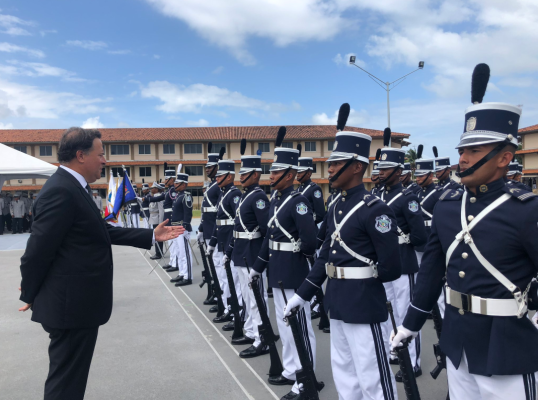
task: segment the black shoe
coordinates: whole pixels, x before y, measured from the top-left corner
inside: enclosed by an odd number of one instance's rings
[[[222,330],[225,331],[233,331],[235,328],[235,323],[232,319],[232,321],[230,321],[224,325],[222,326]]]
[[[280,376],[274,377],[269,377],[268,379],[268,383],[274,385],[280,386],[285,385],[291,385],[295,384],[295,381],[286,378],[281,375]]]
[[[302,395],[299,393],[295,393],[292,391],[289,392],[289,393],[282,397],[281,398],[280,400],[299,400],[303,399]]]
[[[210,313],[217,313],[218,311],[218,305],[214,305],[216,306],[211,307],[209,310]]]
[[[171,267],[171,266],[165,270],[167,271],[165,272],[172,272],[179,271],[179,268],[177,267]]]
[[[403,382],[402,373],[400,369],[396,374],[395,376],[395,380],[398,382]],[[422,375],[422,371],[420,367],[414,367],[414,371],[415,377],[418,377]]]
[[[209,300],[204,300],[203,304],[206,305],[215,305],[217,304],[217,300],[214,298],[213,298]]]
[[[271,351],[270,350],[268,346],[263,346],[265,345],[261,344],[257,347],[253,345],[246,349],[240,352],[239,356],[241,357],[239,358],[252,358],[267,354]]]
[[[170,282],[174,283],[178,282],[183,281],[184,277],[180,275],[177,276],[177,277],[170,279]]]
[[[234,345],[242,345],[253,344],[255,340],[246,336],[244,336],[236,339],[232,339],[231,343]]]
[[[184,286],[193,284],[191,279],[183,279],[175,284],[176,287]]]
[[[226,313],[219,317],[215,317],[213,320],[214,323],[222,323],[227,322],[232,320],[233,316],[230,312],[226,312]]]
[[[161,269],[165,269],[165,270],[173,267],[169,264],[161,267],[163,268]]]
[[[312,311],[311,316],[311,320],[314,320],[320,318],[320,313],[317,311]]]
[[[399,365],[399,361],[398,358],[392,359],[393,358],[389,358],[389,364],[394,365]]]
[[[327,328],[323,328],[323,333],[330,333],[330,327],[325,327]]]
[[[150,259],[153,260],[161,259],[163,257],[156,255],[152,256],[151,255]]]

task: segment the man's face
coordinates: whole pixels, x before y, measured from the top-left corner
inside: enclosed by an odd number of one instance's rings
[[[101,171],[106,165],[106,160],[104,156],[104,153],[102,141],[96,137],[93,142],[92,148],[88,152],[86,155],[83,151],[77,152],[77,157],[82,166],[81,167],[85,173],[83,175],[88,182],[88,183],[92,183],[101,178]]]
[[[212,179],[214,177],[217,170],[216,166],[208,166],[210,167],[205,167],[206,175],[210,178]]]
[[[154,189],[153,186],[150,190],[151,194],[155,194],[158,193],[158,189],[155,187]]]
[[[498,171],[498,168],[503,168],[503,172],[511,160],[511,155],[506,158],[504,150],[484,164],[473,173],[471,175],[461,178],[461,183],[468,187],[476,187],[489,182],[493,179]],[[459,162],[459,166],[460,172],[463,172],[474,165],[496,147],[496,144],[488,144],[486,145],[473,146],[457,149],[460,155]],[[504,156],[504,163],[502,160]]]
[[[260,173],[259,172],[255,172],[251,173],[252,172],[248,172],[240,175],[240,180],[241,184],[243,187],[247,187],[257,183],[259,180]]]
[[[299,183],[301,183],[305,181],[309,178],[310,172],[311,171],[307,170],[303,172],[298,172],[297,174],[297,178],[296,178]]]
[[[227,173],[226,174],[220,175],[216,177],[216,179],[217,183],[220,188],[227,186],[233,179],[233,177],[231,174]]]
[[[388,185],[392,185],[399,181],[400,175],[401,174],[397,172],[399,171],[394,172],[395,168],[390,168],[386,169],[379,169],[379,180]],[[388,182],[387,180],[390,176],[390,180]]]
[[[344,166],[348,160],[342,160],[338,161],[332,161],[328,163],[328,169],[329,179],[332,183],[332,187],[338,189],[344,187],[349,181],[353,179],[353,176],[356,169],[356,163],[352,164],[342,172],[336,181],[331,180]]]
[[[439,171],[436,171],[436,176],[439,181],[443,181],[448,178],[449,173],[449,169],[447,168],[444,169]]]
[[[294,177],[294,173],[285,169],[286,170],[271,171],[270,174],[270,179],[271,185],[274,190],[276,190],[280,191],[288,187],[289,185],[290,179],[293,184]],[[289,175],[284,177],[284,178],[279,181],[279,180],[280,178],[283,174]],[[274,185],[278,180],[278,184]]]
[[[379,175],[377,174],[372,174],[371,177],[371,181],[374,183],[378,183],[379,181]]]
[[[408,173],[404,175],[401,175],[399,179],[402,184],[407,184],[410,180],[411,175],[412,174]]]
[[[93,196],[96,197],[97,197],[98,194],[97,193],[93,193]]]
[[[429,173],[424,175],[418,176],[416,178],[416,182],[419,186],[423,187],[427,186],[433,182],[433,178],[432,173]]]

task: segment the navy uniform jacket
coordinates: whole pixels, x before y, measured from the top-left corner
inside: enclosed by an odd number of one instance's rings
[[[241,192],[231,183],[220,190],[220,195],[216,205],[218,208],[216,220],[226,220],[235,218],[235,211],[241,197]],[[233,236],[233,225],[224,225],[218,226],[216,224],[210,240],[209,245],[217,248],[219,252],[224,252],[224,250],[228,248],[230,242]]]
[[[242,221],[248,232],[260,232],[261,237],[250,240],[245,238],[232,238],[229,246],[226,252],[229,258],[233,260],[235,266],[239,266],[246,267],[243,258],[244,256],[247,260],[248,266],[252,267],[256,260],[267,232],[267,224],[269,217],[269,202],[265,193],[258,185],[253,185],[245,188],[238,205],[233,230],[239,232],[245,232],[241,223]],[[239,218],[240,213],[241,219]]]
[[[316,224],[322,222],[325,215],[325,208],[322,189],[318,185],[310,180],[308,180],[298,186],[297,191],[304,195],[309,202],[311,207],[313,208],[314,218]]]
[[[411,190],[414,194],[418,195],[418,194],[422,189],[416,182],[412,182],[404,189],[408,189]]]
[[[428,238],[428,234],[425,227],[423,215],[418,198],[410,189],[404,189],[400,182],[392,186],[386,186],[381,195],[381,199],[393,210],[396,219],[397,225],[404,234],[408,235],[410,243],[402,243],[399,245],[402,268],[402,274],[412,274],[418,272],[419,267],[414,247],[418,247],[426,245]],[[391,203],[390,203],[400,192],[402,195],[398,197]]]
[[[326,220],[329,213],[329,209],[333,206],[334,206],[334,199],[338,197],[340,192],[339,190],[334,190],[329,196],[327,200],[327,211],[319,228],[317,236],[317,240],[316,249],[320,249],[325,239],[326,235],[327,224]]]
[[[149,198],[149,202],[158,202],[163,201],[164,215],[164,220],[169,220],[168,225],[171,224],[170,220],[172,215],[172,211],[173,203],[177,195],[174,187],[170,187],[164,194],[164,198],[159,196],[160,197],[154,196]]]
[[[447,285],[456,291],[486,298],[513,299],[513,295],[487,271],[477,259],[470,247],[463,241],[455,248],[447,268],[445,262],[446,254],[456,235],[462,230],[461,221],[462,192],[450,190],[444,192],[435,209],[432,230],[417,278],[412,303],[403,324],[408,330],[419,331],[440,294],[446,272]],[[465,207],[467,216],[476,216],[504,193],[510,193],[513,197],[484,217],[471,231],[472,240],[483,256],[511,281],[523,291],[538,271],[538,199],[534,194],[510,188],[500,179],[487,185],[486,190],[475,195],[469,191]],[[447,305],[444,317],[442,335],[440,341],[442,350],[458,369],[463,351],[465,351],[470,372],[479,375],[514,375],[532,373],[538,370],[538,331],[528,318],[484,316],[467,312],[460,316],[457,308]],[[533,304],[537,305],[537,294],[535,289],[528,292]]]
[[[140,212],[140,205],[136,202],[134,202],[130,204],[130,210],[132,214],[139,214]]]
[[[371,193],[372,194],[378,196],[379,196],[381,191],[384,189],[382,184],[380,183],[381,184],[377,184],[372,188]]]
[[[437,186],[443,189],[443,190],[447,190],[447,189],[463,191],[463,186],[459,184],[451,179],[447,179],[443,181],[439,181]]]
[[[210,240],[212,235],[215,229],[216,221],[217,214],[216,209],[221,191],[217,184],[216,180],[212,180],[210,187],[205,191],[202,203],[202,213],[199,231],[203,233],[204,240]],[[205,209],[214,207],[216,211],[204,211]]]
[[[510,180],[509,180],[505,183],[511,187],[514,187],[523,190],[531,192],[533,191],[526,185],[518,181]]]
[[[142,200],[142,206],[141,213],[143,214],[144,218],[149,219],[149,204],[150,202],[148,196],[144,196]]]
[[[436,204],[440,197],[443,192],[443,189],[436,186],[435,183],[431,183],[431,184],[421,189],[417,194],[419,201],[421,205],[423,216],[425,222],[432,220],[433,211]],[[423,252],[425,247],[424,245],[422,246],[417,246],[415,251]],[[431,222],[429,222],[430,226],[426,226],[426,230],[429,237],[431,231]]]
[[[278,251],[269,249],[269,241],[291,243],[288,237],[279,229],[274,221],[268,226],[266,236],[257,259],[253,267],[257,271],[261,273],[267,266],[270,270],[269,279],[269,287],[278,288],[278,282],[282,281],[285,289],[295,289],[300,286],[308,274],[310,268],[305,256],[313,256],[316,248],[316,230],[312,210],[304,196],[293,190],[293,186],[277,193],[270,204],[269,221],[275,213],[275,209],[279,209],[277,216],[279,224],[296,240],[300,239],[300,251],[296,253],[289,251]],[[281,206],[289,196],[293,197],[280,210]]]
[[[400,277],[401,273],[397,228],[392,210],[378,198],[367,191],[362,183],[352,189],[345,191],[328,213],[327,222],[327,236],[323,244],[320,254],[307,278],[297,291],[298,296],[309,301],[327,278],[325,263],[331,263],[335,266],[342,267],[371,268],[348,253],[336,240],[331,248],[331,236],[335,230],[335,217],[338,224],[353,208],[364,199],[365,204],[353,214],[343,226],[340,232],[342,241],[355,252],[377,263],[378,278],[360,279],[329,279],[326,289],[325,300],[326,308],[330,313],[331,319],[341,320],[347,323],[355,323],[368,324],[387,321],[388,315],[386,303],[387,299],[383,283],[392,281]]]
[[[193,206],[191,193],[183,190],[182,192],[176,192],[177,195],[173,206],[173,210],[171,220],[173,225],[177,225],[181,224],[188,232],[192,232],[191,222],[192,220],[192,206]]]

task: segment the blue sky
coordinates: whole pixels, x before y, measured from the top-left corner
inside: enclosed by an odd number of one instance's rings
[[[334,124],[336,111],[342,102],[349,102],[353,110],[348,125],[383,130],[386,126],[386,93],[357,68],[346,65],[350,54],[356,55],[359,63],[380,78],[391,81],[413,70],[421,59],[427,63],[425,69],[412,75],[391,92],[391,126],[393,130],[412,134],[413,145],[425,144],[425,156],[431,155],[431,145],[438,145],[441,155],[449,155],[456,163],[455,145],[463,128],[465,108],[470,105],[470,78],[474,65],[483,61],[491,65],[492,75],[485,101],[501,101],[523,106],[522,127],[538,123],[535,92],[538,62],[537,38],[538,6],[535,1],[472,0],[468,1],[388,0],[369,1],[363,0],[204,0],[127,0],[79,2],[74,1],[50,2],[29,0],[2,2],[0,14],[0,128],[64,128],[75,125],[94,127],[141,127],[255,125]]]

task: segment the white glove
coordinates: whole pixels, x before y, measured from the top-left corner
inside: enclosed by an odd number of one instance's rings
[[[212,255],[215,249],[215,247],[213,246],[208,246],[206,254],[209,256]]]
[[[401,325],[397,328],[398,332],[395,336],[394,331],[391,331],[390,340],[391,338],[391,349],[393,350],[397,347],[401,346],[403,341],[409,337],[416,338],[418,334],[418,332],[411,331]]]
[[[249,281],[253,281],[251,280],[256,276],[260,277],[261,275],[262,274],[258,272],[252,268],[250,268]]]
[[[228,256],[225,254],[224,253],[223,259],[223,263],[227,263],[229,260]]]
[[[298,295],[294,294],[289,300],[287,304],[284,308],[284,315],[288,317],[291,313],[292,309],[299,307],[299,309],[302,309],[307,302]]]
[[[198,232],[197,235],[197,241],[203,243],[203,232]]]
[[[538,329],[538,312],[536,312],[532,318],[531,320],[536,328]]]

